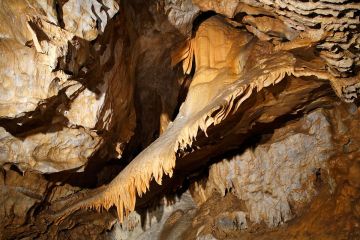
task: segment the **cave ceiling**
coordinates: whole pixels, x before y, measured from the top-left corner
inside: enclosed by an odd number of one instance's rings
[[[355,0],[40,0],[1,0],[0,5],[0,197],[0,239],[268,239],[360,239],[360,15],[360,3]]]

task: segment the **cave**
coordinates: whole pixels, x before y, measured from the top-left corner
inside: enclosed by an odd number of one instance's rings
[[[0,239],[95,239],[114,240],[137,239],[171,240],[272,239],[360,239],[360,3],[356,0],[26,0],[1,0],[0,5],[0,132]]]

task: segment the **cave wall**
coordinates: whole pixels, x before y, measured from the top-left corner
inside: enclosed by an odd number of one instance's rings
[[[356,239],[360,236],[359,139],[359,52],[360,45],[359,20],[360,5],[355,1],[321,1],[157,0],[146,1],[94,0],[48,0],[26,1],[13,0],[0,2],[0,140],[1,190],[0,235],[2,239],[83,239],[238,239],[296,238]]]

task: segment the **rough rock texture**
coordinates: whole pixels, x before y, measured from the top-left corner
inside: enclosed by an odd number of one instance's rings
[[[193,24],[192,24],[196,16],[198,16],[200,12],[199,8],[195,5],[193,4],[192,0],[168,0],[164,1],[164,10],[165,10],[168,17],[169,22],[175,27],[183,34],[187,36],[191,34],[192,30]]]
[[[136,212],[131,213],[121,226],[120,224],[115,225],[115,226],[111,233],[113,239],[169,239],[169,237],[173,239],[181,238],[187,228],[191,226],[191,219],[194,215],[196,206],[189,192],[185,192],[180,196],[176,196],[172,199],[163,198],[160,202],[161,205],[151,208],[144,213],[140,214]]]
[[[205,184],[195,184],[193,191],[199,203],[204,203],[216,190],[223,196],[230,191],[246,204],[247,214],[250,221],[256,223],[265,222],[270,228],[290,220],[293,216],[291,209],[298,209],[303,205],[308,203],[316,193],[313,183],[308,180],[322,173],[327,174],[329,170],[328,163],[333,148],[330,131],[330,125],[325,116],[319,110],[308,115],[303,119],[285,129],[276,130],[266,144],[260,144],[254,149],[248,149],[243,153],[232,158],[214,164],[210,167],[208,179]]]
[[[193,3],[198,6],[203,11],[213,10],[226,16],[232,18],[237,14],[243,12],[247,14],[242,20],[247,29],[261,39],[266,40],[277,39],[276,45],[279,49],[289,49],[316,44],[321,56],[326,60],[330,70],[333,74],[340,75],[347,72],[357,65],[359,65],[359,36],[358,25],[360,20],[358,13],[360,4],[355,1],[338,1],[332,2],[327,0],[314,2],[312,1],[297,1],[291,0],[275,1],[252,0],[248,1],[230,0],[232,1],[212,0],[208,1],[204,0],[194,0]]]
[[[59,225],[51,225],[44,219],[34,217],[40,211],[52,202],[72,194],[80,190],[80,188],[48,181],[44,177],[37,174],[29,173],[21,174],[13,170],[1,171],[0,191],[1,193],[0,198],[1,208],[0,213],[2,217],[0,221],[0,235],[1,239],[66,239],[77,236],[76,239],[106,239],[106,229],[110,229],[114,222],[114,218],[109,214],[101,214],[85,212],[86,213],[78,213],[71,218]]]
[[[179,113],[175,119],[161,136],[143,151],[108,185],[88,194],[85,199],[76,200],[75,195],[72,206],[64,212],[71,212],[83,207],[108,208],[116,205],[120,219],[128,211],[133,211],[135,207],[136,195],[140,196],[147,191],[152,177],[160,184],[164,174],[172,176],[176,158],[176,152],[183,151],[192,146],[199,129],[205,132],[211,125],[216,126],[240,109],[242,104],[254,94],[272,85],[279,84],[287,75],[299,77],[316,74],[333,82],[332,76],[326,72],[319,70],[315,72],[305,61],[301,62],[301,68],[298,67],[295,55],[281,51],[274,50],[272,46],[251,37],[249,33],[236,29],[231,32],[231,25],[221,18],[216,16],[208,19],[200,25],[196,37],[191,41],[189,49],[190,53],[186,58],[195,58],[196,69],[185,101],[180,108]],[[252,118],[246,119],[242,125],[232,127],[249,129],[249,121],[270,122],[278,116],[279,112],[272,118],[266,119],[266,113],[262,116],[257,114]],[[295,102],[292,109],[283,109],[291,111],[298,111],[300,106],[295,106],[302,101]],[[60,211],[64,206],[54,206],[56,211]],[[185,59],[184,64],[193,61]],[[260,65],[253,65],[256,61]],[[308,99],[309,103],[314,99]],[[272,101],[270,106],[276,102]]]
[[[193,199],[200,205],[189,212],[187,206],[168,208],[173,209],[171,214],[160,214],[154,221],[154,226],[140,231],[142,236],[146,236],[150,239],[314,239],[357,239],[360,233],[358,207],[359,198],[358,171],[359,143],[357,131],[351,130],[355,126],[360,124],[360,109],[354,105],[339,105],[330,110],[317,110],[305,116],[299,121],[291,122],[275,130],[274,134],[264,136],[263,143],[256,147],[249,158],[247,151],[237,156],[232,160],[224,160],[209,167],[209,175],[193,182],[191,189]],[[256,166],[256,157],[260,156],[265,156],[264,166],[271,161],[280,163],[271,171],[272,165],[268,164],[269,172],[253,171],[253,179],[241,174],[242,167],[250,165]],[[260,149],[265,149],[288,148],[295,145],[310,148],[314,151],[289,151],[290,156],[307,155],[303,158],[288,158],[274,154],[264,155],[259,155]],[[280,192],[282,182],[291,181],[290,188]],[[159,223],[162,223],[162,236],[158,236]],[[267,184],[265,177],[270,174],[274,176]],[[286,171],[280,171],[279,169],[289,166],[293,166]],[[132,214],[123,222],[127,226]],[[253,216],[258,216],[261,220],[257,223]],[[183,234],[173,238],[174,232]],[[287,194],[287,200],[279,198]],[[269,224],[281,225],[269,228]],[[229,169],[230,164],[239,164]],[[232,185],[227,191],[223,192],[226,187]],[[305,171],[293,171],[300,168]],[[255,163],[248,161],[251,157]],[[233,173],[233,179],[228,173]],[[284,219],[290,213],[289,219]],[[133,234],[139,234],[137,229]],[[119,229],[114,232],[120,234]],[[296,141],[290,144],[291,139]],[[286,179],[280,176],[287,175]],[[121,236],[128,233],[124,231]],[[136,222],[135,226],[141,223]],[[308,161],[309,165],[304,164]]]
[[[1,163],[16,163],[23,171],[28,169],[49,173],[73,169],[80,170],[101,146],[106,138],[106,150],[103,154],[120,156],[124,148],[120,146],[129,140],[134,128],[135,117],[131,98],[133,86],[123,56],[127,54],[123,45],[126,39],[118,37],[121,33],[110,31],[102,36],[98,37],[99,33],[103,33],[107,24],[119,9],[118,3],[113,1],[68,1],[64,4],[51,1],[6,1],[1,3],[1,16],[2,20],[0,45],[1,59],[0,70],[2,78],[0,88],[0,113],[2,125],[1,132]],[[110,131],[115,132],[114,136],[107,136]],[[89,42],[97,38],[96,42]]]
[[[1,188],[0,234],[2,239],[122,239],[127,238],[158,239],[286,239],[290,237],[304,239],[355,239],[359,238],[359,126],[360,61],[359,56],[359,3],[355,1],[235,0],[134,0],[130,1],[114,0],[13,0],[0,2],[0,144]]]
[[[64,128],[63,130],[51,132],[45,134],[40,132],[27,137],[24,139],[14,137],[3,128],[0,128],[0,139],[2,144],[0,148],[0,162],[3,166],[7,163],[14,163],[23,171],[30,169],[45,173],[51,173],[71,169],[78,169],[84,166],[92,153],[98,149],[101,142],[101,140],[95,133],[81,129]]]
[[[113,0],[102,1],[90,0],[83,1],[69,0],[62,7],[64,27],[66,30],[85,40],[90,41],[96,39],[99,33],[103,33],[108,22],[117,12],[119,7],[117,2]]]

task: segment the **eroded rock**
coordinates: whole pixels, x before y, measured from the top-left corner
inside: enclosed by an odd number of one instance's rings
[[[194,193],[200,204],[205,201],[211,196],[213,191],[217,191],[224,196],[226,192],[231,191],[241,200],[245,202],[250,221],[257,223],[264,222],[271,227],[276,226],[293,218],[293,211],[310,201],[316,193],[314,187],[315,181],[320,181],[320,175],[329,171],[329,160],[333,146],[330,131],[330,124],[321,110],[310,114],[300,121],[287,129],[280,129],[275,131],[273,136],[269,143],[259,145],[254,149],[247,149],[243,154],[235,156],[231,159],[222,161],[211,166],[208,179],[205,185],[200,184],[195,186]]]
[[[359,111],[357,98],[360,92],[359,67],[359,4],[355,1],[321,1],[155,0],[148,1],[88,0],[84,1],[68,0],[28,1],[13,0],[0,2],[0,164],[2,168],[0,186],[4,208],[0,211],[2,239],[67,239],[71,236],[77,239],[262,239],[266,238],[283,239],[295,238],[356,239],[360,236],[359,221]],[[173,205],[167,200],[178,193]],[[340,104],[341,100],[355,103],[351,105]],[[106,209],[101,212],[86,209]],[[191,188],[192,196],[186,191]]]

